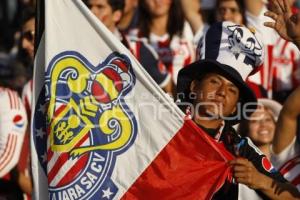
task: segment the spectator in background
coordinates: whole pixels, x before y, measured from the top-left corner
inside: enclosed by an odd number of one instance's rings
[[[119,30],[117,26],[118,23],[122,17],[122,12],[124,8],[124,0],[85,0],[84,2],[103,24],[129,49],[130,49],[140,62],[145,69],[160,86],[162,88],[167,92],[170,92],[170,77],[167,72],[165,67],[159,59],[157,54],[153,48],[145,43],[143,40],[139,40],[135,38],[131,38],[127,37],[122,33]]]
[[[121,20],[123,12],[124,6],[124,0],[123,1],[117,0],[84,0],[84,1],[87,6],[96,17],[113,33],[116,35],[120,34],[118,29],[117,27],[117,23]]]
[[[0,145],[0,199],[23,199],[23,190],[27,188],[26,181],[24,185],[24,177],[22,173],[18,170],[18,164],[21,153],[22,146],[27,126],[27,119],[25,110],[20,98],[16,92],[10,89],[3,86],[3,79],[8,77],[2,77],[1,75],[0,80]]]
[[[31,76],[32,78],[34,51],[34,47],[35,27],[35,11],[32,7],[27,7],[27,8],[23,10],[22,17],[21,35],[19,43],[20,43],[19,46],[18,59],[22,61],[27,69],[28,69],[28,72]]]
[[[121,18],[118,24],[118,26],[119,30],[125,34],[129,32],[129,30],[136,28],[138,23],[138,8],[137,10],[138,4],[138,0],[125,0],[125,6],[122,17]]]
[[[264,22],[264,25],[267,27],[273,28],[282,38],[286,40],[294,43],[298,48],[300,51],[300,13],[292,13],[290,6],[289,8],[289,3],[287,0],[283,0],[279,6],[279,2],[273,0],[271,1],[273,5],[270,10],[265,12],[264,15],[273,19],[275,21],[271,22]]]
[[[29,71],[32,71],[33,62],[34,58],[34,49],[35,27],[35,14],[34,10],[30,9],[24,10],[23,17],[23,24],[21,28],[21,32],[20,49],[19,58],[22,59],[26,66],[26,67],[32,69]],[[23,102],[25,106],[28,116],[29,120],[31,117],[31,112],[32,104],[31,106],[32,100],[32,79],[25,84],[25,85],[23,89],[22,96]]]
[[[300,87],[298,87],[287,99],[284,104],[281,112],[279,118],[275,131],[275,135],[272,149],[273,149],[274,154],[272,158],[273,163],[279,168],[284,177],[288,180],[293,184],[297,186],[298,190],[300,190],[300,167],[299,163],[300,155],[300,148],[299,141],[297,133],[298,122],[298,118],[300,114],[300,106],[299,102],[300,96]],[[294,43],[300,51],[300,13],[294,14],[292,12],[288,0],[283,1],[272,1],[273,5],[270,11],[266,12],[265,15],[273,19],[273,22],[264,22],[265,26],[270,27],[276,30],[282,38],[283,38]]]
[[[138,29],[130,31],[129,36],[135,38],[139,38],[146,41],[144,42],[153,47],[159,56],[160,59],[166,67],[172,78],[172,93],[175,94],[177,78],[178,71],[188,64],[192,62],[194,59],[195,52],[193,47],[192,40],[189,36],[185,35],[184,27],[185,21],[182,8],[181,7],[180,0],[139,0],[139,22]]]
[[[258,107],[256,111],[251,115],[249,119],[243,121],[239,124],[238,131],[240,135],[245,137],[249,137],[252,141],[269,160],[271,157],[271,147],[274,136],[276,122],[278,118],[282,105],[275,101],[270,99],[258,99]]]
[[[224,21],[231,21],[235,23],[247,26],[247,21],[245,15],[245,6],[243,1],[241,0],[217,0],[216,8],[217,7],[215,14],[216,20],[217,22]]]
[[[244,13],[245,9],[243,2],[244,1],[238,0],[217,0],[216,3],[216,7],[214,15],[214,22],[229,21],[239,24],[247,25],[245,15]],[[191,0],[189,1],[181,0],[181,3],[183,8],[184,14],[187,20],[190,24],[195,36],[194,41],[198,44],[199,39],[204,35],[208,28],[208,25],[203,21],[203,17],[204,17],[201,12],[201,5],[198,0]]]
[[[23,11],[21,33],[19,54],[18,57],[24,63],[27,70],[27,73],[30,79],[25,85],[22,92],[22,99],[27,115],[28,120],[30,125],[32,102],[33,87],[32,89],[32,73],[34,54],[34,48],[35,26],[35,13],[33,8],[29,7]],[[28,126],[27,131],[25,135],[23,145],[22,144],[21,156],[18,165],[18,169],[19,173],[23,180],[20,182],[22,190],[27,197],[30,197],[32,192],[32,186],[30,170],[30,148],[29,143],[30,145],[29,138],[30,126]]]
[[[279,113],[282,107],[279,103],[273,100],[269,99],[258,99],[258,106],[257,110],[253,113],[251,115],[248,119],[241,121],[238,127],[238,133],[243,137],[249,137],[256,147],[258,151],[262,152],[269,160],[271,159],[272,149],[271,148],[274,136],[275,129],[277,118],[278,120]],[[260,200],[264,199],[256,191],[249,188],[243,185],[239,185],[239,200],[249,200],[247,199],[256,200]],[[262,163],[266,169],[270,169],[270,166],[266,165],[268,162]]]
[[[269,19],[263,14],[269,9],[267,8],[272,9],[275,1],[251,0],[244,0],[246,5],[247,10],[246,14],[249,25],[254,27],[257,31],[261,33],[266,51],[266,55],[264,64],[262,69],[254,81],[258,83],[261,82],[261,84],[268,92],[268,96],[272,98],[281,103],[283,103],[289,94],[296,88],[300,85],[300,54],[297,48],[293,43],[286,40],[282,38],[273,30],[268,27],[264,27],[263,23]],[[293,8],[294,0],[288,0],[287,2],[289,7]],[[279,1],[283,3],[283,0]],[[297,10],[293,9],[295,11]]]

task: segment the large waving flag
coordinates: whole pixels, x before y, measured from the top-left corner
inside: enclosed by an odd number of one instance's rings
[[[80,0],[46,0],[45,31],[39,45],[35,61],[34,95],[33,102],[35,106],[33,113],[31,142],[34,185],[34,199],[54,199],[58,200],[95,199],[209,199],[223,184],[226,179],[230,177],[230,170],[226,162],[234,157],[226,151],[223,145],[215,142],[181,112],[168,96],[160,89],[130,53],[90,12]]]

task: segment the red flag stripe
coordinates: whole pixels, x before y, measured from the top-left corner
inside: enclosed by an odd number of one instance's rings
[[[184,122],[183,127],[178,131],[174,137],[147,168],[135,182],[127,191],[122,198],[123,200],[140,199],[147,197],[147,200],[166,199],[187,200],[202,199],[206,200],[210,199],[217,190],[224,184],[225,180],[231,177],[229,166],[227,164],[228,161],[234,158],[225,148],[223,144],[215,141],[190,120]],[[176,192],[174,192],[174,188],[176,188]]]

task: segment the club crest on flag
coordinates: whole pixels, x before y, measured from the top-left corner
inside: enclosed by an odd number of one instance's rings
[[[133,143],[137,134],[137,123],[135,117],[125,102],[125,97],[132,89],[135,83],[135,78],[129,57],[115,52],[111,54],[99,66],[94,66],[80,53],[72,51],[66,51],[55,56],[51,61],[46,72],[44,92],[44,97],[39,98],[35,114],[35,143],[39,156],[39,160],[48,176],[50,199],[92,199],[101,197],[105,199],[112,199],[119,190],[110,178],[113,170],[117,155],[124,153]],[[46,148],[47,152],[38,151]],[[48,116],[42,120],[43,116]]]

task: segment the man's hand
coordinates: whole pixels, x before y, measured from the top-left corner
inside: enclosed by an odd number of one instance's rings
[[[290,41],[294,42],[299,48],[300,40],[300,13],[296,14],[292,14],[288,0],[271,0],[271,4],[270,11],[265,12],[265,16],[271,17],[274,21],[275,22],[265,22],[264,25],[271,28],[275,29],[281,37],[289,41]]]
[[[259,172],[254,166],[251,162],[244,158],[238,158],[229,162],[232,168],[233,176],[237,182],[248,186],[249,188],[261,191],[271,199],[276,200],[280,200],[284,199],[287,200],[289,199],[294,200],[300,198],[300,194],[296,187],[288,183],[282,183],[275,180]]]
[[[244,158],[237,158],[237,159],[230,161],[229,164],[231,165],[233,173],[233,177],[234,177],[237,183],[240,183],[248,186],[249,188],[254,189],[263,189],[264,185],[262,180],[263,180],[264,175],[257,171],[257,170],[251,162]]]

